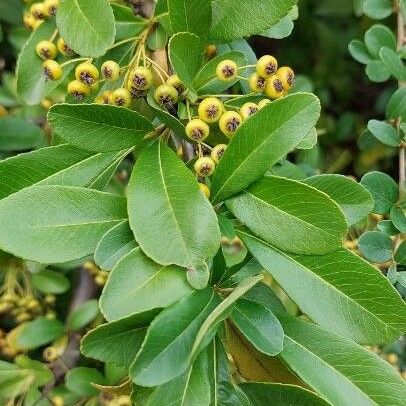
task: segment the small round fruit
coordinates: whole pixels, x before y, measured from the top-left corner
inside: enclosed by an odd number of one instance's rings
[[[117,405],[118,406],[131,406],[132,404],[130,396],[126,395],[121,395],[116,399]]]
[[[45,98],[41,101],[41,105],[44,109],[49,110],[52,106],[53,104],[51,100]]]
[[[285,89],[283,85],[282,81],[278,75],[274,75],[266,81],[265,94],[269,97],[273,99],[277,99],[281,97],[285,94]]]
[[[226,150],[227,146],[226,144],[218,144],[212,149],[211,153],[211,157],[217,165],[224,154],[225,150]]]
[[[58,353],[56,348],[52,346],[48,346],[50,347],[46,347],[43,351],[43,357],[44,361],[49,362],[55,361],[58,357]]]
[[[188,137],[192,140],[197,142],[205,140],[208,136],[210,132],[210,128],[209,127],[203,120],[199,119],[192,119],[186,126],[186,133]]]
[[[247,102],[242,106],[240,110],[240,114],[244,121],[245,120],[246,120],[258,111],[259,109],[258,105],[252,102]]]
[[[235,133],[242,123],[243,119],[240,114],[234,111],[226,111],[221,117],[219,123],[219,127],[221,131],[224,134],[229,138],[231,138]]]
[[[56,56],[58,51],[57,48],[53,42],[47,40],[43,40],[38,43],[36,47],[36,52],[38,56],[45,60],[50,59],[54,59]]]
[[[284,88],[287,90],[291,89],[295,82],[295,75],[293,70],[289,67],[282,67],[278,69],[277,74],[281,80]]]
[[[219,80],[222,81],[228,82],[233,80],[237,77],[238,73],[238,67],[236,63],[232,60],[222,60],[217,66],[216,71],[216,75]]]
[[[104,91],[100,96],[96,97],[95,102],[95,103],[100,104],[105,104],[105,105],[109,104],[113,104],[113,101],[112,96],[113,92],[111,91]]]
[[[73,50],[67,45],[62,37],[60,37],[57,41],[57,47],[60,53],[65,56],[70,56],[74,54]]]
[[[258,104],[258,108],[261,110],[263,108],[267,105],[271,103],[271,100],[267,99],[262,99]]]
[[[215,167],[215,162],[209,157],[202,157],[197,160],[194,165],[195,172],[200,176],[205,177],[210,176],[214,173]]]
[[[207,199],[211,198],[210,197],[211,192],[209,187],[205,184],[203,183],[199,183],[199,188],[200,190]]]
[[[48,59],[43,62],[43,73],[47,80],[51,80],[54,81],[60,79],[62,75],[62,69],[59,63],[54,60],[50,59]]]
[[[89,62],[85,62],[78,65],[75,70],[75,75],[76,79],[84,84],[89,86],[96,82],[99,78],[99,73],[98,69],[94,65]]]
[[[36,2],[38,3],[33,3],[30,8],[30,11],[33,16],[38,19],[44,19],[46,15],[46,11],[44,3]]]
[[[48,295],[45,295],[44,299],[45,303],[49,305],[53,305],[55,303],[56,299],[55,295],[51,294],[46,294]]]
[[[59,5],[59,0],[45,0],[44,3],[45,12],[46,16],[50,17],[56,15],[57,9]]]
[[[23,17],[23,22],[26,28],[30,30],[34,30],[37,26],[38,21],[42,21],[37,19],[30,13],[26,13]]]
[[[154,97],[155,101],[161,105],[168,107],[170,107],[177,103],[179,96],[177,91],[174,87],[170,85],[165,84],[157,87],[154,93]]]
[[[198,109],[199,118],[207,123],[213,123],[219,121],[220,118],[223,112],[223,103],[215,97],[210,97],[205,99],[200,103]]]
[[[65,403],[64,402],[63,398],[60,396],[54,396],[51,398],[52,406],[64,406]]]
[[[185,86],[177,75],[172,75],[167,79],[166,84],[169,85],[173,86],[177,91],[179,95],[183,94],[185,92],[186,88]]]
[[[109,81],[114,81],[118,79],[120,75],[120,66],[115,61],[109,60],[104,62],[101,68],[101,72],[104,78]]]
[[[270,55],[266,55],[262,57],[257,61],[256,68],[257,74],[261,77],[265,78],[269,78],[277,72],[278,66],[277,60],[274,57]]]
[[[69,82],[67,90],[68,90],[68,93],[75,97],[75,98],[79,100],[83,100],[84,98],[90,94],[90,87],[78,80],[74,80],[74,81]]]
[[[205,51],[207,59],[212,59],[217,55],[218,51],[216,45],[211,44],[207,46]]]
[[[112,103],[116,105],[117,106],[128,107],[131,103],[131,94],[127,89],[123,88],[119,88],[115,90],[114,90],[111,97],[112,99]]]
[[[128,88],[131,92],[135,94],[141,91],[145,91],[151,88],[153,81],[153,75],[150,69],[143,67],[136,67],[130,71],[128,78]]]
[[[258,93],[263,91],[265,87],[266,81],[264,78],[259,76],[255,71],[249,78],[249,86],[252,92]]]

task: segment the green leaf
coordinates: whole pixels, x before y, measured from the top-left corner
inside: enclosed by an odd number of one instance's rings
[[[313,128],[302,140],[296,147],[298,149],[308,150],[313,148],[317,143],[318,139],[318,134],[316,128]]]
[[[257,235],[269,243],[285,251],[306,254],[324,254],[338,249],[342,244],[342,240],[347,228],[346,222],[337,204],[325,194],[312,187],[296,181],[272,176],[267,176],[253,184],[243,193],[231,199],[226,201],[226,205],[241,222],[253,231]]]
[[[115,37],[115,22],[112,9],[108,0],[61,0],[56,17],[57,25],[60,34],[73,50],[80,55],[88,57],[98,57],[104,55],[108,48],[113,44]]]
[[[81,329],[87,325],[95,319],[99,313],[98,302],[95,298],[94,300],[89,300],[84,303],[77,308],[69,314],[67,321],[67,327],[71,330],[77,331]]]
[[[138,246],[134,238],[134,236],[129,226],[128,221],[123,221],[107,231],[98,244],[95,251],[94,256],[96,264],[103,270],[111,270],[118,262],[122,258],[135,248]]]
[[[42,346],[60,337],[64,331],[64,325],[58,320],[52,319],[48,319],[44,317],[37,317],[36,319],[23,325],[23,327],[18,332],[16,343],[19,348],[29,350]]]
[[[273,356],[278,354],[282,351],[283,345],[283,330],[278,320],[272,312],[271,310],[257,303],[241,299],[235,304],[231,317],[232,321],[245,337],[245,338],[249,340],[256,349],[268,355]]]
[[[396,250],[394,260],[400,265],[406,265],[406,241],[403,241]]]
[[[374,82],[381,83],[387,81],[390,77],[391,73],[383,62],[379,60],[376,60],[369,62],[366,67],[366,73],[369,79]]]
[[[32,280],[33,286],[41,292],[45,293],[54,294],[60,294],[66,292],[70,287],[70,282],[68,278],[64,275],[62,273],[46,269],[32,275]]]
[[[372,262],[379,263],[384,263],[390,260],[392,256],[393,243],[390,237],[383,233],[378,231],[370,231],[365,233],[360,237],[358,241],[358,245],[359,249],[366,259]]]
[[[301,181],[325,193],[338,204],[346,219],[348,226],[354,225],[367,216],[372,211],[374,203],[371,194],[362,185],[345,176],[332,174],[325,175],[317,175]]]
[[[26,392],[28,387],[32,384],[35,378],[31,371],[24,369],[19,368],[17,365],[0,360],[0,400],[4,400],[4,403],[17,396]]]
[[[80,258],[93,252],[98,242],[105,232],[119,222],[123,221],[127,216],[125,199],[121,197],[88,189],[62,186],[39,186],[25,189],[0,201],[0,246],[4,251],[12,253],[20,257],[44,263],[58,263]]]
[[[31,123],[25,119],[13,117],[0,118],[0,149],[4,151],[15,151],[35,148],[45,141],[44,134],[40,127]]]
[[[111,5],[114,15],[116,31],[115,39],[117,42],[124,39],[136,36],[142,32],[145,28],[147,24],[147,20],[144,19],[137,15],[135,15],[132,9],[128,7],[122,5],[111,3]]]
[[[269,38],[280,39],[288,37],[292,33],[294,26],[294,24],[291,17],[290,16],[286,16],[276,24],[274,25],[270,28],[262,32],[260,35]]]
[[[379,214],[385,214],[389,212],[391,208],[397,201],[399,197],[399,193],[398,186],[394,180],[390,176],[386,174],[381,172],[374,171],[368,173],[361,178],[361,183],[371,194],[374,200],[375,204],[372,212]]]
[[[193,85],[193,81],[202,64],[204,56],[204,42],[201,38],[194,34],[186,32],[182,32],[174,35],[169,42],[169,58],[172,66],[182,82],[191,92],[195,92]]]
[[[349,44],[348,48],[349,52],[354,59],[361,63],[366,65],[371,62],[373,61],[373,59],[366,46],[363,41],[357,40],[352,40]]]
[[[136,112],[125,108],[110,105],[82,104],[60,104],[52,107],[48,114],[48,119],[55,133],[64,139],[70,144],[86,150],[101,152],[117,151],[133,147],[137,148],[146,145],[147,141],[143,138],[153,130],[153,126],[147,119]]]
[[[136,248],[121,259],[113,269],[101,296],[100,301],[100,308],[107,320],[111,321],[119,319],[135,313],[139,313],[156,308],[165,308],[193,291],[186,281],[186,271],[176,266],[162,266],[155,263],[143,254],[139,248]]]
[[[174,33],[183,32],[188,32],[193,33],[202,38],[207,37],[210,31],[212,12],[211,2],[207,1],[203,2],[199,0],[168,0],[168,8],[171,26]]]
[[[392,224],[394,223],[390,220],[381,220],[377,225],[377,229],[382,232],[388,235],[389,236],[394,236],[399,234],[401,232]]]
[[[390,215],[391,220],[396,228],[402,233],[406,233],[406,219],[404,210],[399,207],[395,206],[391,208]]]
[[[400,137],[397,131],[393,126],[386,122],[373,119],[368,122],[368,129],[379,141],[388,146],[393,147],[397,147],[400,145],[401,141]]]
[[[391,0],[364,0],[363,5],[363,10],[366,15],[370,18],[378,20],[383,19],[389,16],[393,13],[393,5]]]
[[[248,397],[252,406],[262,406],[266,405],[279,406],[329,406],[330,404],[313,392],[298,386],[282,384],[258,383],[249,382],[240,384],[240,387]]]
[[[379,58],[379,52],[382,47],[387,47],[391,49],[396,50],[396,39],[394,35],[390,29],[383,25],[379,24],[374,24],[370,29],[366,31],[364,39],[366,47],[372,56],[377,59]]]
[[[270,0],[266,2],[259,0],[216,0],[212,2],[213,14],[213,21],[210,35],[211,39],[220,42],[228,42],[234,39],[245,37],[260,33],[281,21],[292,9],[297,0]]]
[[[16,364],[21,368],[28,370],[34,375],[35,379],[32,385],[39,386],[43,386],[52,381],[54,376],[48,367],[39,361],[31,359],[25,355],[19,354],[14,360]]]
[[[134,167],[128,187],[128,208],[130,223],[136,240],[144,252],[156,262],[164,265],[173,264],[185,267],[200,265],[208,259],[214,257],[219,247],[220,233],[216,215],[211,205],[200,191],[195,178],[173,151],[160,142],[156,142],[141,153]]]
[[[321,326],[331,331],[353,339],[358,342],[368,344],[386,343],[391,342],[404,332],[406,324],[406,318],[405,305],[396,291],[380,272],[356,255],[344,249],[323,256],[295,255],[284,253],[254,237],[245,231],[241,231],[237,233],[254,256],[275,279],[302,311]]]
[[[399,55],[393,50],[387,47],[382,47],[379,52],[379,56],[385,65],[388,71],[399,81],[406,81],[406,67],[400,55]]]
[[[149,36],[147,41],[147,45],[150,50],[153,50],[164,49],[167,43],[168,37],[168,36],[165,30],[161,24],[159,24],[156,28]]]
[[[105,382],[105,380],[101,373],[95,368],[77,367],[70,370],[66,375],[65,379],[65,383],[67,388],[74,393],[85,397],[98,395],[99,390],[91,384],[96,384],[103,385]]]
[[[386,110],[386,117],[389,119],[397,119],[398,117],[402,117],[402,121],[406,119],[406,87],[401,87],[393,93],[387,105]]]
[[[320,111],[320,103],[314,95],[303,93],[296,93],[273,102],[259,111],[242,125],[232,139],[214,174],[212,181],[212,201],[217,203],[239,192],[256,180],[262,177],[266,171],[288,153],[293,150],[315,125],[319,117]]]
[[[85,335],[81,342],[81,351],[86,357],[93,358],[106,363],[112,363],[124,366],[128,368],[135,358],[145,337],[148,325],[158,312],[154,311],[149,311],[137,314],[131,316],[98,326],[96,329],[92,330]]]
[[[281,354],[282,358],[296,374],[333,405],[338,406],[359,405],[402,406],[406,395],[406,384],[392,366],[373,353],[356,344],[351,340],[325,331],[311,323],[295,318],[285,316],[279,318],[285,332],[284,348]]]
[[[91,188],[104,188],[103,176],[110,167],[120,161],[126,153],[125,151],[95,154],[77,149],[68,145],[59,145],[59,146],[43,148],[29,153],[22,154],[0,161],[0,199],[29,186],[41,185],[81,186]]]
[[[161,385],[183,374],[190,366],[193,361],[191,354],[195,339],[203,323],[220,302],[216,293],[210,288],[206,288],[186,297],[160,313],[151,324],[142,347],[130,369],[130,375],[135,384],[148,387]]]
[[[55,30],[55,23],[51,20],[40,25],[31,35],[29,39],[24,46],[19,56],[16,69],[17,83],[17,91],[20,98],[26,103],[30,105],[37,105],[50,93],[60,85],[68,76],[73,66],[72,64],[65,67],[62,77],[56,81],[47,81],[43,73],[42,61],[36,53],[35,49],[38,43],[42,40],[48,40],[52,35]]]

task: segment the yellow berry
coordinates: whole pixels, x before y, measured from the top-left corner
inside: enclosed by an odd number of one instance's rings
[[[219,121],[220,118],[223,112],[223,103],[215,97],[210,97],[205,99],[199,104],[198,111],[199,118],[207,123],[213,123]]]
[[[267,99],[262,99],[258,104],[258,108],[261,110],[263,108],[267,105],[271,103],[271,100]]]
[[[59,0],[45,0],[44,3],[45,12],[46,16],[50,17],[56,15],[57,9],[59,5]]]
[[[186,126],[186,135],[192,140],[197,142],[205,140],[208,136],[210,132],[210,128],[209,127],[203,120],[199,119],[192,119]]]
[[[234,111],[226,111],[221,117],[219,123],[219,127],[221,131],[224,134],[229,138],[231,138],[235,133],[242,123],[243,119],[240,114]]]
[[[248,80],[249,86],[252,92],[258,93],[263,91],[265,87],[266,81],[263,77],[260,77],[255,71],[249,78],[249,82]]]
[[[44,19],[46,15],[46,11],[44,3],[36,2],[38,3],[33,3],[30,8],[30,11],[33,16],[38,19]]]
[[[222,81],[228,82],[233,80],[237,77],[238,73],[238,67],[236,63],[232,60],[222,60],[217,66],[216,71],[216,75],[219,80]]]
[[[208,200],[210,197],[211,192],[209,187],[205,184],[203,183],[199,183],[199,188],[200,190],[204,195]]]
[[[24,13],[23,20],[24,24],[27,29],[34,30],[37,26],[38,21],[43,21],[37,19],[30,13],[26,13],[25,15]]]
[[[60,396],[53,396],[51,399],[52,405],[55,406],[64,406],[64,401],[62,397]]]
[[[123,88],[119,88],[115,90],[114,90],[111,97],[112,99],[112,103],[116,105],[117,106],[128,107],[131,103],[131,94],[127,89]]]
[[[285,94],[285,89],[283,85],[282,81],[278,75],[274,75],[266,81],[265,94],[269,97],[273,99],[277,99],[281,97]]]
[[[132,404],[130,396],[126,395],[120,395],[117,399],[117,406],[131,406]]]
[[[49,59],[53,59],[56,57],[57,53],[57,48],[53,42],[47,40],[43,40],[38,43],[36,47],[36,52],[38,56],[45,60]]]
[[[101,96],[103,100],[103,104],[113,104],[113,97],[112,99],[113,92],[111,91],[104,91]]]
[[[143,67],[136,67],[130,71],[128,78],[127,86],[131,93],[137,94],[141,91],[145,91],[151,88],[153,81],[153,75],[150,69]]]
[[[157,103],[166,107],[171,107],[175,104],[177,103],[179,96],[177,91],[174,87],[170,85],[165,84],[157,87],[154,93],[154,98]]]
[[[57,80],[61,78],[62,74],[62,69],[59,63],[51,59],[50,59],[43,61],[43,73],[47,80]]]
[[[240,114],[244,121],[245,120],[246,120],[258,111],[259,109],[258,105],[252,102],[246,102],[240,109]]]
[[[177,91],[179,95],[183,94],[185,92],[186,88],[185,86],[177,75],[172,75],[167,79],[166,84],[169,85],[173,86]]]
[[[104,78],[109,81],[114,81],[118,79],[120,75],[120,67],[115,61],[109,60],[104,62],[101,68],[101,72]]]
[[[52,346],[48,346],[50,347],[46,347],[43,351],[43,359],[47,362],[51,362],[57,359],[58,357],[58,353],[56,348]]]
[[[73,50],[67,45],[62,37],[60,37],[57,41],[57,47],[60,53],[66,56],[70,56],[74,54]]]
[[[206,47],[206,52],[205,50],[206,56],[209,60],[210,59],[214,58],[217,54],[217,47],[215,45],[211,44]]]
[[[56,299],[55,295],[51,294],[47,294],[44,298],[45,303],[49,305],[51,305],[55,303]]]
[[[212,149],[211,153],[211,157],[217,165],[224,154],[225,150],[226,150],[227,146],[226,144],[218,144]]]
[[[26,312],[23,312],[19,314],[15,317],[16,322],[20,324],[30,320],[31,318],[30,314]]]
[[[295,80],[295,75],[293,70],[289,67],[284,67],[278,68],[277,74],[278,76],[281,80],[284,88],[287,90],[291,89],[294,84]]]
[[[0,105],[0,117],[6,117],[8,115],[8,111],[7,110],[4,106]]]
[[[194,166],[195,172],[196,170],[197,175],[204,177],[210,176],[214,173],[215,167],[215,162],[209,157],[201,157],[195,162]]]
[[[261,77],[265,78],[269,78],[276,73],[278,66],[277,60],[272,56],[270,55],[266,55],[262,57],[257,61],[256,68],[257,74]]]
[[[75,70],[75,75],[76,79],[84,84],[89,86],[96,82],[99,78],[99,71],[94,65],[89,62],[85,62],[78,65]]]
[[[68,90],[68,93],[75,97],[75,98],[79,100],[83,100],[84,98],[90,94],[90,87],[78,80],[74,80],[74,81],[69,82],[67,90]]]
[[[386,358],[389,363],[393,365],[397,364],[399,360],[399,358],[397,354],[393,353],[388,353],[390,354],[387,354]]]

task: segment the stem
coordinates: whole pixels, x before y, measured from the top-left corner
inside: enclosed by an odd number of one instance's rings
[[[114,44],[109,48],[107,49],[109,50],[113,49],[124,44],[128,42],[135,41],[139,39],[139,36],[135,36],[133,37],[127,38]]]
[[[60,65],[62,67],[66,66],[72,63],[84,61],[89,61],[92,59],[90,58],[74,58],[76,59],[72,59],[65,62]]]
[[[58,34],[58,29],[56,29],[53,33],[51,37],[50,36],[50,41],[53,42]]]

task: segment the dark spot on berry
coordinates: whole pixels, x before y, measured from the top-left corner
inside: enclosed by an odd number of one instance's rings
[[[258,108],[253,106],[250,106],[249,109],[249,114],[248,112],[249,116],[250,116],[254,114],[258,111]]]
[[[288,74],[287,81],[290,86],[293,86],[295,82],[295,78],[293,73],[289,72],[291,73]]]
[[[212,166],[211,165],[206,163],[207,164],[203,164],[200,169],[200,173],[204,175],[206,175],[210,173],[212,169]]]
[[[144,89],[147,85],[147,78],[146,80],[145,76],[135,75],[133,78],[133,82],[134,86],[138,89]]]
[[[44,67],[43,69],[43,73],[47,81],[49,80],[53,80],[53,75],[49,68]]]
[[[80,101],[84,99],[85,97],[86,96],[82,93],[77,91],[73,92],[72,94],[75,98],[76,99]]]
[[[218,107],[212,105],[208,107],[206,111],[208,119],[209,118],[213,118],[217,116],[218,112]]]
[[[192,138],[197,141],[202,139],[204,135],[203,129],[197,128],[192,131]]]
[[[87,84],[90,85],[94,83],[95,81],[94,77],[87,71],[80,73],[80,78],[82,82]]]
[[[257,81],[257,84],[258,88],[263,89],[264,89],[266,84],[266,80],[263,78],[259,77]]]
[[[265,70],[268,75],[274,74],[276,72],[277,68],[275,64],[271,63],[270,63],[266,66]]]
[[[103,69],[103,75],[107,78],[111,78],[112,76],[112,69],[111,69],[106,66]]]
[[[240,121],[236,118],[232,118],[231,120],[227,122],[226,126],[227,130],[231,132],[235,132],[239,126],[240,125]]]
[[[283,92],[284,88],[283,89],[283,85],[280,79],[275,79],[273,82],[273,86],[275,90],[279,92]]]
[[[235,75],[235,70],[232,66],[226,65],[222,70],[222,72],[225,78],[229,78]]]

